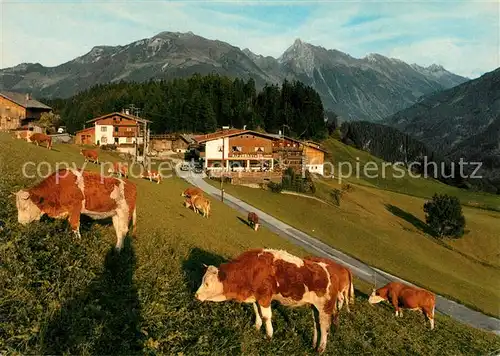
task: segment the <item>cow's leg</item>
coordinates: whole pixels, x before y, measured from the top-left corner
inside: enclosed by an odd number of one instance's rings
[[[263,321],[264,321],[266,330],[266,334],[269,339],[271,339],[273,335],[272,316],[272,312],[270,303],[269,301],[269,306],[265,307],[263,306],[259,303],[260,308]]]
[[[81,236],[79,229],[80,225],[80,215],[81,211],[80,208],[75,207],[70,213],[68,219],[70,225],[76,237],[80,240]]]
[[[127,216],[120,212],[117,213],[117,214],[112,217],[113,224],[116,232],[117,238],[117,240],[116,249],[120,251],[123,246],[123,242],[126,235],[128,231],[128,224],[129,220]]]
[[[399,311],[399,317],[403,317],[403,311],[401,308]]]
[[[319,327],[318,323],[318,319],[316,315],[318,312],[318,311],[315,306],[312,306],[313,325],[313,338],[312,345],[313,349],[316,349],[317,344],[318,340],[318,327]]]
[[[337,297],[338,307],[339,312],[342,308],[344,304],[344,298],[345,300],[343,292],[339,292]],[[348,304],[347,302],[346,304]]]
[[[253,303],[252,303],[254,311],[256,316],[255,323],[255,328],[258,330],[260,330],[262,326],[262,319],[260,315],[258,306],[256,302],[255,302]]]
[[[331,324],[331,315],[326,313],[322,310],[319,310],[320,332],[321,332],[320,343],[318,349],[318,353],[321,353],[320,354],[324,352],[326,348],[327,340],[328,335]]]
[[[428,308],[422,308],[423,313],[425,317],[429,320],[431,330],[435,329],[434,328],[434,312],[435,308],[433,306],[432,309]]]

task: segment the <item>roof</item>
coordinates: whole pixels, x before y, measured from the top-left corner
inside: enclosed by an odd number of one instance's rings
[[[213,133],[198,135],[194,136],[193,138],[196,142],[200,143],[217,139],[236,135],[246,132],[250,131],[251,130],[233,129],[226,129],[228,130],[223,130],[217,131]]]
[[[189,144],[194,143],[194,135],[190,134],[180,134],[179,136],[187,143]]]
[[[108,117],[111,116],[117,115],[128,119],[143,123],[151,123],[151,121],[149,120],[143,119],[138,117],[134,115],[127,114],[119,112],[112,112],[90,120],[86,121],[88,123],[97,121]]]
[[[41,109],[52,110],[52,108],[38,101],[33,99],[27,94],[20,93],[7,91],[0,91],[0,96],[1,96],[27,109]],[[29,97],[27,100],[27,96]]]
[[[317,143],[313,141],[304,141],[303,143],[304,145],[314,149],[316,149],[325,153],[329,152],[328,151],[324,149]]]
[[[79,133],[88,131],[93,130],[95,130],[95,128],[93,125],[92,127],[81,129],[83,130],[79,130],[75,132],[75,135]]]

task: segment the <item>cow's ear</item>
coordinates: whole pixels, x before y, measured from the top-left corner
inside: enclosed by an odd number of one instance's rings
[[[25,191],[21,191],[19,195],[21,199],[25,200],[29,198],[30,194],[29,192]]]
[[[373,288],[372,291],[372,295],[376,295],[376,289]]]
[[[208,268],[208,265],[207,265],[203,263],[203,266],[205,269]]]

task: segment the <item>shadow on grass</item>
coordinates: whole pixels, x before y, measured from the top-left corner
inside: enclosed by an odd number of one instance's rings
[[[207,251],[199,248],[193,248],[190,252],[188,258],[183,262],[182,267],[185,276],[185,280],[189,290],[193,293],[199,288],[202,279],[205,272],[204,264],[209,265],[213,265],[217,267],[222,263],[227,262],[225,258],[221,256]]]
[[[424,222],[412,214],[403,210],[400,208],[391,204],[386,204],[386,209],[394,215],[401,218],[405,220],[411,224],[416,228],[429,235],[435,238],[435,234],[431,228]]]
[[[239,220],[246,225],[250,227],[252,227],[250,223],[248,221],[241,217],[238,217]]]
[[[139,331],[140,317],[140,308],[137,291],[133,281],[136,259],[130,238],[126,238],[123,249],[118,253],[113,246],[106,255],[103,271],[90,283],[88,288],[62,306],[59,312],[55,314],[43,333],[42,340],[42,354],[79,354],[84,353],[109,355],[113,354],[128,355],[141,353],[143,340]]]

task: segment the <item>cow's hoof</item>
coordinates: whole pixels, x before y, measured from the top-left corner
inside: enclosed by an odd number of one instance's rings
[[[322,346],[324,347],[319,347],[317,352],[319,353],[317,354],[323,354],[325,351],[326,347]]]

